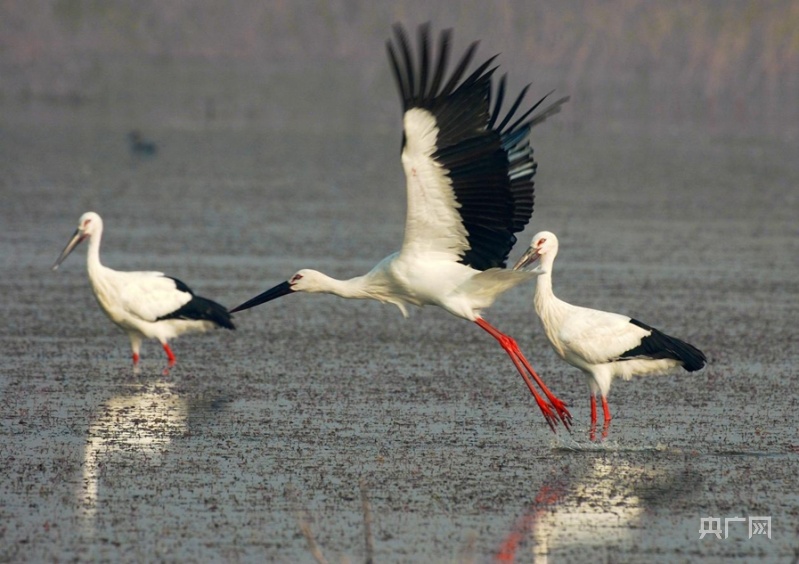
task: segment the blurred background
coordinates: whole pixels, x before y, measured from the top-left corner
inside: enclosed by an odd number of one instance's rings
[[[337,122],[363,127],[396,128],[399,110],[384,51],[391,24],[401,21],[411,29],[429,19],[435,28],[455,28],[455,53],[476,38],[482,40],[481,56],[501,52],[499,62],[515,83],[532,81],[534,95],[556,89],[559,94],[570,94],[573,102],[560,120],[574,127],[639,128],[672,133],[684,128],[723,133],[766,134],[794,141],[799,127],[799,1],[728,0],[651,2],[646,0],[580,1],[417,1],[371,2],[350,0],[268,1],[244,0],[223,4],[212,0],[115,2],[100,0],[5,0],[0,3],[0,106],[3,120],[44,121],[72,119],[124,126],[307,128],[334,128]]]

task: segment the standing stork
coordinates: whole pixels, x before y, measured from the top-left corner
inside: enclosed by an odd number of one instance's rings
[[[154,338],[159,340],[167,355],[169,368],[175,364],[176,358],[167,341],[187,332],[202,332],[215,327],[235,329],[231,316],[224,306],[205,298],[195,295],[189,287],[178,279],[166,276],[160,272],[125,272],[113,270],[101,264],[99,255],[103,226],[102,218],[96,212],[86,212],[80,217],[78,228],[52,267],[55,271],[79,243],[88,239],[87,266],[93,292],[101,308],[114,323],[127,333],[130,338],[134,368],[138,363],[142,338]]]
[[[636,375],[663,374],[680,365],[688,372],[700,370],[706,363],[706,356],[692,345],[663,333],[635,319],[619,314],[575,306],[556,298],[552,289],[552,268],[558,249],[558,240],[554,233],[544,231],[535,235],[529,248],[513,267],[516,271],[540,260],[540,265],[530,272],[538,274],[534,302],[536,312],[542,322],[547,338],[558,356],[585,373],[591,396],[591,440],[595,439],[597,420],[596,394],[600,394],[604,413],[603,437],[607,437],[611,417],[607,397],[613,378],[619,375],[627,380]]]
[[[406,34],[401,25],[394,25],[395,43],[387,42],[389,60],[400,91],[404,111],[402,160],[407,182],[407,210],[404,240],[400,251],[384,258],[368,274],[340,281],[314,270],[302,269],[286,281],[231,310],[236,312],[297,292],[327,293],[346,298],[367,299],[393,304],[407,317],[406,305],[436,305],[454,315],[472,321],[497,339],[514,363],[553,431],[559,418],[568,429],[572,418],[565,404],[548,389],[521,352],[515,341],[488,323],[480,314],[502,293],[534,276],[504,268],[510,251],[517,239],[514,234],[524,229],[533,212],[533,178],[537,167],[528,139],[530,129],[558,111],[567,98],[561,98],[535,116],[531,115],[544,99],[516,115],[529,86],[524,88],[501,120],[500,115],[505,89],[505,76],[500,81],[492,106],[492,56],[466,77],[465,73],[478,45],[472,42],[450,77],[446,80],[451,30],[442,31],[434,69],[431,65],[429,25],[419,27],[418,65],[413,61]],[[548,402],[535,389],[532,380],[541,388]]]

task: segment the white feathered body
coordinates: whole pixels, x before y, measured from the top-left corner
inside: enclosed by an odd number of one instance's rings
[[[93,292],[101,308],[110,320],[130,335],[134,333],[144,338],[153,338],[163,342],[188,332],[203,332],[213,328],[217,325],[209,320],[181,319],[158,319],[177,310],[192,300],[192,294],[178,289],[175,281],[160,272],[151,271],[131,272],[117,271],[99,264],[90,263],[88,271]]]
[[[408,316],[407,305],[421,306],[430,305],[439,306],[456,316],[473,321],[480,317],[481,310],[489,308],[499,295],[511,288],[534,277],[532,273],[498,268],[480,271],[452,260],[447,254],[430,251],[410,257],[400,252],[388,256],[365,275],[347,280],[337,280],[315,270],[305,269],[298,272],[302,277],[302,291],[329,293],[346,298],[371,299],[396,305],[404,316]]]
[[[629,316],[572,305],[552,295],[546,299],[547,287],[552,281],[538,277],[536,289],[535,308],[551,346],[559,357],[585,373],[587,382],[593,394],[607,395],[614,377],[619,376],[627,380],[636,375],[646,375],[663,374],[680,365],[678,360],[670,358],[655,359],[647,358],[620,358],[623,354],[639,345],[652,332],[632,323]]]

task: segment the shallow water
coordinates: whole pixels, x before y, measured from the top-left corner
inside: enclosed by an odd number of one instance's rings
[[[588,396],[582,375],[557,360],[534,319],[530,287],[515,288],[496,303],[487,317],[515,337],[554,392],[571,404],[575,433],[552,435],[502,350],[478,328],[433,309],[415,310],[406,322],[394,307],[319,296],[294,296],[235,316],[239,330],[184,337],[173,344],[179,364],[165,377],[163,352],[155,342],[144,343],[142,371],[131,371],[127,338],[105,319],[90,294],[81,248],[55,273],[48,270],[84,211],[92,208],[105,218],[103,261],[114,268],[162,270],[187,282],[196,291],[232,307],[307,266],[345,277],[361,273],[400,244],[403,226],[404,197],[395,130],[336,130],[335,144],[317,128],[295,131],[237,124],[149,124],[145,133],[160,145],[155,158],[140,159],[127,151],[127,124],[87,120],[85,110],[40,120],[8,119],[0,132],[3,244],[0,249],[3,354],[0,359],[0,560],[237,560],[312,561],[299,521],[306,521],[329,561],[364,558],[361,481],[372,505],[375,556],[378,561],[560,560],[651,561],[789,560],[795,558],[799,500],[799,441],[796,430],[797,214],[799,171],[794,148],[770,138],[582,130],[547,123],[533,136],[540,165],[534,218],[511,257],[516,259],[536,230],[553,229],[561,239],[554,290],[569,302],[628,313],[699,346],[711,361],[703,372],[616,382],[609,399],[614,418],[607,443],[588,442]],[[700,517],[771,516],[771,539],[748,535],[747,522],[731,521],[728,538],[699,537]]]

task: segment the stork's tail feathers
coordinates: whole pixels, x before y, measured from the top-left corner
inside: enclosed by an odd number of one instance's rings
[[[235,326],[232,321],[232,317],[226,308],[220,304],[209,299],[193,295],[192,299],[179,309],[172,313],[158,319],[181,319],[209,321],[220,327],[232,330],[235,330]]]
[[[644,338],[639,346],[627,352],[622,356],[629,357],[670,358],[680,361],[684,369],[689,372],[697,371],[703,368],[707,361],[705,354],[692,345],[681,340],[670,336],[639,321],[631,318],[630,322],[646,330],[651,330],[651,334]]]
[[[692,345],[676,338],[660,333],[660,334],[668,344],[669,351],[673,353],[675,357],[682,362],[684,369],[689,372],[697,371],[703,368],[707,361],[706,357],[703,352]]]
[[[191,301],[197,301],[204,312],[205,318],[213,322],[220,327],[231,330],[235,330],[235,325],[233,324],[231,315],[225,307],[218,303],[205,298],[195,296],[195,298]]]

